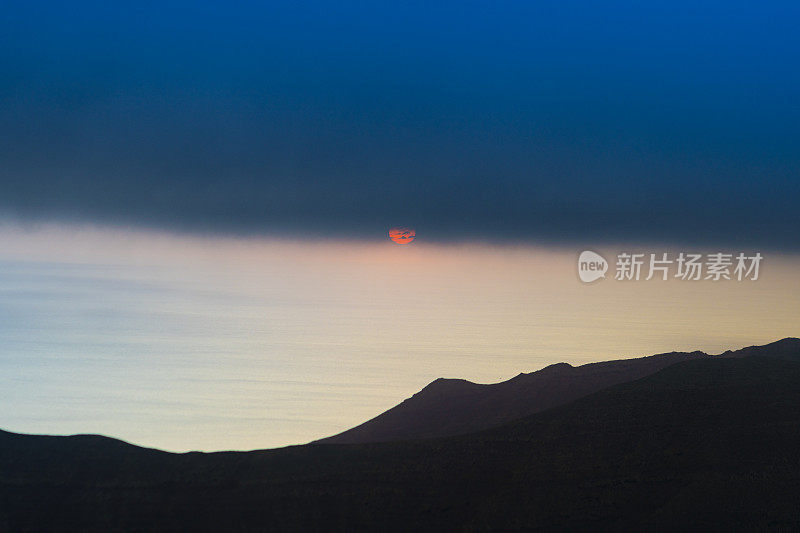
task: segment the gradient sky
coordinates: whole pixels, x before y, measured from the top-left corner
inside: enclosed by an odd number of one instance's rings
[[[5,1],[0,26],[0,215],[28,220],[74,220],[217,233],[375,238],[393,224],[415,225],[420,237],[430,240],[521,240],[548,243],[618,241],[753,245],[797,250],[799,173],[800,7],[796,2],[549,2],[84,2],[68,3]]]
[[[400,247],[384,238],[376,242],[304,241],[195,237],[58,225],[33,230],[0,225],[0,429],[34,433],[99,433],[174,451],[260,448],[302,443],[346,430],[401,402],[438,377],[463,378],[482,383],[502,381],[562,361],[575,365],[677,350],[719,352],[797,335],[800,256],[766,255],[759,281],[599,281],[588,286],[576,278],[576,250],[530,246],[442,245],[419,242]]]
[[[256,448],[305,442],[347,429],[395,405],[441,375],[485,382],[504,380],[561,361],[575,364],[675,350],[722,351],[796,335],[800,293],[800,148],[800,5],[796,2],[579,2],[567,1],[473,2],[44,2],[11,0],[0,9],[0,391],[0,429],[44,433],[101,433],[171,450]],[[756,282],[579,282],[575,260],[585,247],[613,257],[618,251],[764,253],[762,275]],[[392,225],[416,229],[415,242],[399,247],[386,239]]]

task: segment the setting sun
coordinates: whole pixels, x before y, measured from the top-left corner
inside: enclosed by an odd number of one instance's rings
[[[388,235],[391,240],[398,244],[407,244],[412,242],[415,238],[416,234],[414,229],[405,227],[394,227],[389,230]]]

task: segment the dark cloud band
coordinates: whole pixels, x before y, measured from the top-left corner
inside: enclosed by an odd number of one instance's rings
[[[3,75],[0,79],[0,213],[32,219],[73,219],[204,232],[259,233],[370,238],[395,225],[415,226],[420,240],[514,240],[548,242],[646,240],[712,244],[730,242],[798,249],[800,181],[800,110],[795,101],[800,85],[793,62],[800,47],[792,26],[792,6],[703,8],[661,10],[658,6],[531,5],[511,3],[487,10],[461,3],[446,8],[407,4],[403,8],[345,3],[335,12],[316,2],[314,8],[252,6],[243,10],[178,2],[129,12],[118,6],[85,4],[66,12],[56,5],[13,4],[0,28]]]

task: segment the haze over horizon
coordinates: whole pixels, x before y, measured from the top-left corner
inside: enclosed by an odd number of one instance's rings
[[[263,448],[308,442],[352,427],[399,403],[438,377],[462,378],[481,383],[497,382],[559,362],[578,364],[678,350],[716,353],[797,335],[795,316],[800,256],[767,254],[758,282],[660,281],[580,283],[575,270],[578,249],[479,244],[443,245],[418,241],[402,247],[384,237],[377,242],[210,237],[58,225],[29,229],[6,225],[0,228],[0,385],[7,399],[0,408],[3,429],[37,433],[102,433],[143,445],[177,451]]]

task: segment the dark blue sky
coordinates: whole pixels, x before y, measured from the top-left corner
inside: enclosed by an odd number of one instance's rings
[[[382,238],[388,225],[414,225],[420,238],[598,242],[626,240],[800,248],[798,204],[800,197],[800,5],[795,2],[572,2],[546,2],[196,2],[5,2],[0,18],[0,214],[31,220],[80,220],[205,232]]]

